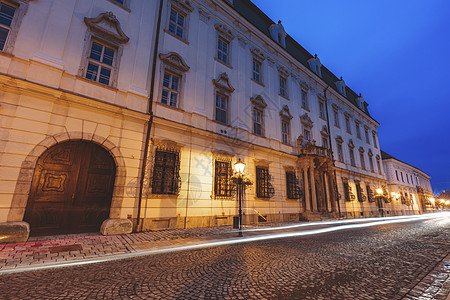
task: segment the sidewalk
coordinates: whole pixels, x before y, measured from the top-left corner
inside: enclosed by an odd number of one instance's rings
[[[41,267],[49,265],[56,266],[71,262],[87,261],[105,257],[118,258],[127,254],[166,250],[180,248],[184,246],[193,246],[233,239],[237,239],[238,230],[229,226],[187,229],[173,229],[118,235],[104,236],[99,233],[95,233],[49,236],[31,237],[26,243],[0,244],[0,274],[4,273],[26,271],[31,266]],[[266,234],[268,229],[277,233],[309,230],[342,225],[343,224],[326,224],[330,222],[290,222],[288,223],[266,223],[254,225],[247,225],[243,227],[244,236],[260,236]],[[349,222],[360,223],[366,221],[363,219],[356,219]]]

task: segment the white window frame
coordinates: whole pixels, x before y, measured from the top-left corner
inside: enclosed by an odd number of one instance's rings
[[[175,0],[171,0],[168,4],[168,9],[166,25],[164,32],[178,39],[183,42],[188,43],[189,23],[190,15],[194,9],[188,1]],[[179,24],[175,23],[175,28],[182,27],[183,33],[181,37],[176,34],[176,28],[174,33],[170,31],[171,21],[171,17],[172,11],[184,18],[184,22],[183,26],[179,26]]]
[[[180,102],[181,90],[182,76],[179,74],[172,72],[171,71],[166,69],[163,73],[162,85],[161,98],[161,103],[162,103],[169,106],[178,108]],[[178,80],[178,84],[177,89],[173,89],[173,78],[177,78]],[[164,86],[166,74],[170,76],[169,82],[169,86]],[[163,103],[163,96],[165,90],[168,94],[167,103]],[[175,94],[176,96],[176,100],[175,105],[173,105],[171,96]]]
[[[89,52],[86,61],[85,71],[84,78],[107,86],[111,86],[112,82],[115,77],[116,70],[115,69],[118,52],[117,48],[109,44],[94,38],[90,42]],[[100,54],[100,60],[95,59],[91,58],[91,54],[93,50],[94,43],[98,45],[102,46],[102,51]],[[111,65],[103,62],[105,56],[105,52],[107,48],[113,51],[113,57]],[[94,65],[98,67],[97,74],[95,79],[88,78],[89,70],[89,65]],[[104,69],[108,69],[110,72],[108,79],[108,83],[100,82],[101,78],[101,71]]]
[[[309,105],[308,96],[308,92],[306,90],[302,89],[301,90],[301,108],[302,108],[309,111]]]
[[[279,73],[279,95],[285,98],[289,98],[288,87],[288,77],[283,74]]]

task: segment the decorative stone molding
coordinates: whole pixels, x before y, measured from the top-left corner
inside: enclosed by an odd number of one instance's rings
[[[250,100],[252,104],[256,107],[260,109],[264,109],[268,106],[261,95],[257,95],[256,97],[251,97]]]
[[[116,43],[121,44],[127,43],[129,41],[129,37],[122,31],[120,23],[116,17],[113,13],[109,11],[110,12],[101,13],[95,18],[89,18],[85,17],[84,20],[85,24],[95,33],[102,35],[106,35]],[[115,29],[115,32],[111,31],[111,29]]]
[[[186,0],[187,1],[179,0],[171,0],[172,4],[176,5],[176,7],[180,9],[185,13],[189,13],[193,12],[194,8],[191,4],[190,1]]]
[[[380,155],[377,154],[376,157],[377,160],[380,160],[381,156],[380,158]]]
[[[231,30],[226,27],[225,25],[219,24],[215,24],[214,26],[215,28],[219,33],[222,36],[226,39],[230,41],[232,41],[235,37]]]
[[[253,58],[254,58],[261,62],[265,60],[266,58],[263,52],[260,50],[256,48],[251,48],[250,51],[253,56]]]
[[[373,157],[373,154],[371,149],[369,149],[368,154],[369,157]]]
[[[245,48],[248,42],[244,37],[240,36],[238,36],[238,39],[237,37],[240,46],[243,48]]]
[[[255,166],[268,167],[271,163],[270,161],[263,159],[254,159],[254,162]]]
[[[183,72],[187,72],[190,68],[186,63],[182,57],[178,54],[174,52],[169,52],[171,53],[164,54],[160,54],[159,56],[162,62],[176,70]]]
[[[281,19],[280,21],[279,19],[278,24],[273,24],[269,27],[269,31],[271,35],[272,39],[282,46],[285,47],[286,47],[285,38],[287,34],[284,29],[283,25],[281,23]]]
[[[372,135],[376,135],[379,133],[375,130],[372,130]]]
[[[352,149],[355,147],[355,146],[352,139],[350,139],[349,142],[348,147]]]
[[[235,155],[229,153],[223,150],[216,150],[212,151],[212,156],[214,160],[224,161],[231,162],[235,157]]]
[[[344,141],[342,137],[341,136],[337,136],[335,140],[337,141],[335,142],[342,144]]]
[[[366,125],[364,125],[364,129],[366,130],[370,130],[370,127]]]
[[[300,84],[302,90],[303,89],[304,91],[308,91],[310,88],[309,84],[307,82],[303,81],[302,81],[298,84]]]
[[[329,136],[329,132],[327,127],[325,124],[322,128],[322,130],[320,132],[322,136],[326,136],[327,137]]]
[[[282,109],[279,113],[282,118],[288,121],[290,121],[293,117],[290,113],[288,105],[284,105]]]
[[[337,111],[341,109],[340,108],[337,104],[333,103],[332,106],[333,109]]]
[[[283,66],[278,66],[280,67],[277,67],[278,72],[282,75],[286,77],[289,77],[289,71],[284,68]]]
[[[200,20],[206,23],[209,23],[210,15],[209,13],[201,9],[199,11],[199,16]]]
[[[272,57],[268,56],[267,57],[267,61],[268,61],[270,66],[273,67],[275,65],[275,61]]]
[[[213,79],[212,81],[215,86],[220,89],[226,91],[224,92],[230,93],[234,92],[235,89],[232,86],[229,81],[229,77],[228,77],[227,73],[223,72],[225,73],[221,73],[217,79]]]
[[[313,122],[311,118],[309,117],[307,113],[303,114],[305,115],[300,116],[300,120],[302,124],[308,127],[313,127]]]
[[[352,117],[351,116],[351,114],[347,112],[344,112],[344,116],[348,118]]]
[[[157,139],[153,138],[152,141],[153,146],[157,149],[160,150],[167,150],[176,152],[180,152],[184,145],[168,139]]]
[[[365,151],[363,147],[360,147],[359,150],[360,153],[364,153]]]

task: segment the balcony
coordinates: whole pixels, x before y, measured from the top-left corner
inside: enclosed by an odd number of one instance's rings
[[[323,147],[316,146],[314,141],[310,142],[308,141],[298,145],[298,153],[300,157],[302,156],[306,156],[321,157],[333,160],[332,152],[330,149]]]

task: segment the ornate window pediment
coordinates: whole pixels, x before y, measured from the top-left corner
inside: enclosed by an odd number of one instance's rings
[[[230,93],[234,92],[235,89],[232,86],[229,81],[229,77],[228,77],[227,73],[223,72],[225,73],[221,73],[217,79],[212,79],[213,83],[218,89],[223,90],[228,93]]]
[[[172,3],[176,5],[177,8],[182,10],[185,14],[192,12],[194,9],[190,2],[191,1],[185,0],[187,1],[179,0],[172,0]]]
[[[123,44],[129,42],[129,37],[122,31],[120,23],[116,17],[112,12],[104,12],[106,13],[101,13],[95,18],[89,18],[85,17],[84,20],[85,23],[93,32],[101,37],[105,37],[108,41],[112,41],[111,40],[117,44]]]
[[[171,53],[164,54],[160,54],[159,56],[161,60],[162,61],[167,65],[175,69],[176,70],[183,72],[187,72],[190,68],[186,63],[182,57],[178,54],[174,52],[169,52]]]
[[[322,128],[321,133],[320,131],[321,135],[325,136],[329,136],[329,132],[327,127],[325,124]]]
[[[267,107],[267,105],[262,96],[260,95],[255,96],[257,97],[251,97],[250,100],[254,106],[255,106],[260,109],[263,109]]]
[[[360,147],[359,150],[360,153],[364,153],[365,151],[363,147]]]
[[[285,67],[279,66],[277,69],[279,73],[287,78],[288,76],[289,78],[289,71],[284,68]]]
[[[308,127],[312,127],[313,126],[313,122],[310,117],[309,117],[307,113],[303,114],[305,115],[300,116],[300,120],[302,124]]]
[[[340,110],[340,107],[337,105],[333,103],[332,106],[333,109],[337,111]]]
[[[306,82],[302,81],[299,83],[301,87],[304,91],[308,91],[310,88],[310,87]]]
[[[379,160],[380,160],[380,155],[376,155],[376,159]]]
[[[284,105],[282,109],[279,114],[280,114],[280,116],[284,119],[288,120],[288,121],[292,119],[294,117],[290,114],[289,107],[286,105]]]
[[[225,25],[219,24],[215,24],[214,26],[217,31],[218,31],[220,35],[229,41],[232,41],[235,37],[231,30],[227,27]]]
[[[337,136],[337,138],[335,139],[337,143],[338,143],[342,144],[344,141],[342,137],[341,136]]]
[[[369,157],[372,157],[373,155],[372,151],[373,150],[369,149],[368,154]]]
[[[349,148],[353,149],[355,146],[352,139],[350,139],[348,146]]]
[[[250,51],[255,59],[256,59],[261,62],[265,60],[265,57],[264,53],[260,50],[256,48],[251,48]]]

